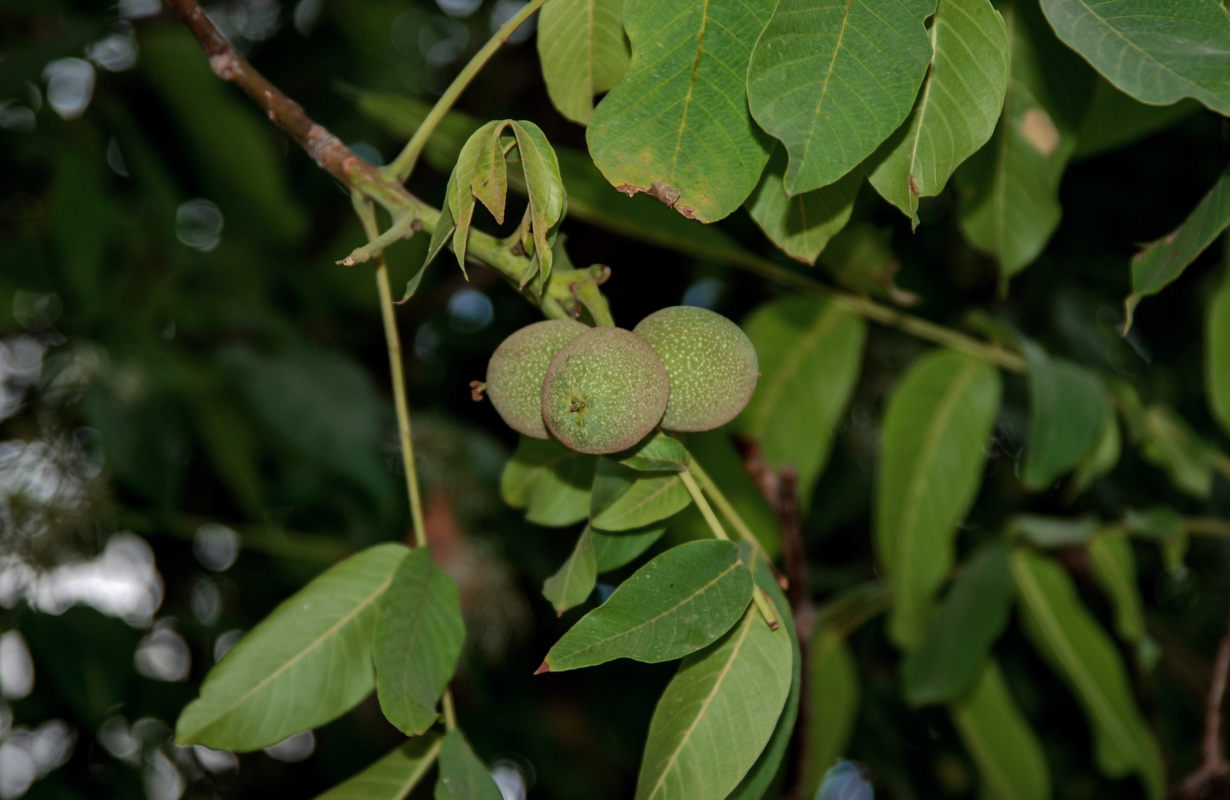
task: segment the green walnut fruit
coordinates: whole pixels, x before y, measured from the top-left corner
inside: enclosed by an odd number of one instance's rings
[[[548,366],[541,397],[541,414],[552,435],[569,448],[585,453],[606,454],[631,448],[657,426],[667,406],[670,388],[666,367],[650,345],[630,331],[611,327],[598,327],[586,331],[561,347]]]
[[[488,364],[485,391],[499,415],[509,426],[520,433],[533,438],[548,439],[549,435],[543,421],[541,400],[543,385],[548,366],[556,352],[565,344],[591,328],[575,320],[547,320],[531,324],[513,333],[502,342],[493,354]]]
[[[684,432],[706,431],[719,427],[733,419],[747,404],[759,378],[757,354],[751,341],[737,325],[720,314],[699,307],[677,306],[662,309],[646,317],[633,330],[651,345],[665,363],[670,382],[670,399],[661,425],[665,429]]]

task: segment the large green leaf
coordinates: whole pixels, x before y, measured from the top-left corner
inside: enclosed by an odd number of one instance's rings
[[[919,198],[939,194],[958,165],[980,148],[990,138],[1002,108],[1008,79],[1009,47],[1004,21],[988,0],[939,0],[930,28],[932,49],[931,66],[912,114],[903,131],[893,137],[882,159],[870,175],[870,181],[883,198],[901,210],[916,224]]]
[[[452,579],[433,562],[430,548],[418,547],[403,559],[381,601],[374,648],[378,700],[385,717],[406,735],[416,735],[425,732],[438,718],[437,705],[453,674],[465,640],[465,631],[457,588]]]
[[[1226,170],[1209,192],[1178,228],[1163,238],[1148,245],[1133,257],[1131,267],[1132,291],[1125,300],[1125,332],[1130,328],[1135,308],[1144,297],[1153,295],[1180,276],[1185,268],[1211,244],[1230,224],[1230,170]],[[1226,69],[1230,73],[1230,62]]]
[[[773,0],[704,0],[625,0],[624,25],[631,42],[632,57],[628,72],[595,108],[586,135],[592,159],[610,183],[625,194],[647,192],[685,216],[709,222],[725,217],[739,207],[754,189],[769,155],[768,138],[756,128],[748,112],[744,84],[751,49],[772,11]]]
[[[1131,772],[1138,773],[1150,798],[1161,798],[1165,788],[1164,770],[1157,743],[1136,705],[1124,665],[1110,638],[1082,603],[1071,580],[1061,567],[1049,559],[1022,549],[1012,555],[1012,569],[1017,589],[1025,611],[1026,632],[1039,650],[1058,670],[1074,691],[1084,708],[1093,730],[1096,760],[1100,770],[1110,777],[1120,777]]]
[[[791,689],[795,657],[793,639],[786,629],[771,630],[755,607],[748,607],[738,624],[710,648],[686,658],[660,698],[651,721],[637,783],[636,800],[721,800],[734,790],[755,763],[774,732]]]
[[[818,626],[813,632],[810,644],[807,685],[810,702],[805,739],[808,772],[804,782],[804,797],[814,797],[825,773],[845,749],[853,729],[859,706],[859,686],[858,667],[842,633],[834,628]]]
[[[666,519],[686,507],[691,499],[677,472],[660,473],[635,471],[607,458],[600,458],[594,483],[591,504],[591,521],[594,527],[612,531],[619,531],[648,526]]]
[[[371,547],[330,568],[284,602],[252,630],[213,668],[202,685],[200,696],[184,709],[176,724],[176,740],[183,744],[201,744],[218,749],[249,751],[269,746],[291,735],[324,724],[350,709],[372,690],[376,679],[371,666],[373,638],[380,611],[380,600],[393,579],[394,573],[409,551],[400,544],[389,543]]]
[[[792,196],[831,184],[862,162],[907,118],[933,52],[922,21],[935,10],[935,0],[781,0],[756,44],[747,73],[747,95],[752,114],[760,126],[784,143],[790,159],[784,177],[785,190]]]
[[[544,5],[539,15],[537,35],[537,46],[547,90],[552,102],[564,117],[581,124],[587,123],[593,111],[594,95],[610,90],[623,75],[628,66],[629,54],[623,31],[622,18],[624,0],[553,0]]]
[[[1049,768],[1036,735],[1014,701],[996,661],[986,662],[969,693],[951,704],[950,711],[956,729],[979,769],[984,787],[984,796],[998,800],[1048,800],[1052,797]]]
[[[409,740],[359,773],[318,796],[315,800],[403,800],[434,764],[442,743],[442,737],[432,732]]]
[[[759,185],[747,204],[748,213],[769,239],[790,257],[812,265],[829,241],[849,220],[863,176],[860,171],[854,171],[830,185],[811,191],[791,196],[784,190],[783,179],[787,161],[785,151],[779,146],[773,152]]]
[[[797,295],[762,305],[745,321],[743,328],[756,347],[762,378],[751,400],[734,424],[740,432],[760,443],[765,460],[775,469],[790,463],[797,469],[801,499],[806,503],[828,457],[835,428],[847,404],[859,373],[867,325],[861,318],[814,298]]]
[[[1210,301],[1206,318],[1205,357],[1205,384],[1210,410],[1214,419],[1220,424],[1224,432],[1230,435],[1230,266],[1224,272],[1219,286]]]
[[[590,507],[590,491],[596,467],[596,457],[578,453],[552,440],[544,440],[522,437],[513,455],[507,463],[501,477],[501,497],[509,506],[526,510],[527,521],[547,527],[566,527],[587,518]]]
[[[729,541],[704,540],[685,543],[663,553],[637,570],[600,606],[583,617],[549,650],[540,670],[561,671],[590,666],[621,658],[654,663],[680,658],[705,647],[729,630],[751,600],[752,578],[745,562],[741,559],[738,546]]]
[[[995,257],[1001,267],[1001,291],[1008,280],[1037,257],[1060,221],[1059,186],[1063,172],[1076,146],[1075,129],[1084,112],[1093,73],[1055,39],[1032,0],[1015,0],[1001,4],[1011,58],[1010,71],[1000,122],[991,141],[956,172],[955,179],[961,198],[957,216],[964,235],[975,247]]]
[[[1031,410],[1029,434],[1022,476],[1025,485],[1035,489],[1046,488],[1060,476],[1074,468],[1095,445],[1107,421],[1112,418],[1109,395],[1097,376],[1070,362],[1050,358],[1044,350],[1031,343],[1025,343],[1024,352],[1028,363]]]
[[[1135,562],[1127,532],[1120,529],[1109,529],[1101,532],[1088,543],[1087,551],[1095,579],[1110,599],[1115,610],[1115,629],[1120,638],[1129,643],[1138,644],[1144,640],[1145,626],[1141,597],[1137,581]]]
[[[952,563],[957,527],[971,505],[981,481],[987,443],[1000,403],[1000,378],[994,369],[954,351],[937,351],[916,362],[890,397],[883,425],[883,448],[876,497],[874,525],[876,551],[894,594],[889,623],[890,635],[898,645],[909,650],[922,638],[932,609],[932,597]]]
[[[502,793],[491,776],[490,772],[474,752],[460,730],[454,729],[445,735],[439,755],[439,773],[434,792],[434,800],[502,800]]]
[[[1013,598],[1007,547],[998,542],[982,547],[962,568],[918,647],[905,660],[902,670],[904,694],[911,704],[919,706],[950,701],[967,691],[983,670],[992,647],[1008,623]]]
[[[561,567],[544,582],[543,593],[558,615],[584,602],[594,590],[597,574],[597,561],[595,556],[591,529],[587,527],[579,536],[571,554]]]
[[[620,531],[606,531],[594,528],[590,529],[591,546],[593,550],[597,572],[601,573],[617,569],[630,563],[651,547],[665,532],[665,526],[649,526],[645,528]]]
[[[1230,19],[1221,3],[1204,0],[1102,0],[1096,3],[1085,0],[1041,0],[1042,9],[1060,39],[1087,60],[1116,87],[1145,103],[1166,106],[1189,96],[1224,115],[1230,115]]]

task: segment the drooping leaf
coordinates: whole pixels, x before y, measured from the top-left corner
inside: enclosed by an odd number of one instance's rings
[[[1230,20],[1220,3],[1201,0],[1177,0],[1161,3],[1156,0],[1105,0],[1096,4],[1080,0],[1041,0],[1042,9],[1058,37],[1085,59],[1116,87],[1143,102],[1154,105],[1168,105],[1189,96],[1223,115],[1230,115]]]
[[[1000,382],[997,371],[954,351],[938,351],[917,361],[892,393],[883,422],[883,448],[876,494],[874,530],[877,555],[893,590],[894,600],[889,620],[889,633],[898,645],[909,650],[921,639],[931,612],[932,597],[952,562],[957,527],[972,503],[981,482],[987,440],[999,408]]]
[[[423,733],[438,719],[437,705],[443,691],[451,679],[464,644],[465,634],[457,588],[452,579],[434,563],[429,547],[417,547],[403,559],[381,601],[375,636],[374,651],[378,700],[385,717],[402,732],[411,736]]]
[[[772,0],[710,0],[701,4],[685,0],[625,0],[624,25],[631,43],[632,57],[626,76],[597,104],[586,133],[591,156],[610,184],[626,194],[648,193],[687,217],[709,222],[725,217],[739,207],[755,187],[769,154],[768,139],[753,123],[747,109],[744,82],[750,51],[772,10]]]
[[[797,468],[801,500],[805,505],[828,457],[834,431],[850,397],[859,373],[866,326],[861,318],[814,298],[797,295],[763,305],[745,321],[743,328],[756,347],[762,378],[747,407],[734,422],[740,433],[759,442],[765,459],[775,469],[789,463]]]
[[[630,563],[651,547],[665,532],[665,526],[650,526],[640,529],[633,529],[616,532],[590,528],[591,547],[594,553],[596,570],[599,574],[617,569]]]
[[[808,775],[804,783],[804,797],[814,797],[824,774],[845,749],[851,735],[859,706],[859,681],[856,662],[842,634],[833,628],[818,627],[813,631],[808,662],[810,670],[807,683],[810,700],[808,728],[806,736]]]
[[[621,658],[654,663],[680,658],[705,647],[729,630],[751,600],[752,578],[734,542],[703,540],[683,544],[664,552],[637,570],[600,606],[581,618],[549,651],[542,666],[554,672],[590,666]]]
[[[526,214],[535,245],[533,249],[533,261],[544,284],[549,278],[552,266],[552,247],[548,240],[564,216],[566,201],[565,191],[556,155],[545,135],[538,126],[530,121],[511,121],[510,126],[515,135],[529,203]],[[522,284],[526,283],[529,278],[523,277]]]
[[[528,522],[548,527],[565,527],[576,523],[588,517],[590,505],[590,491],[596,467],[596,458],[571,450],[554,441],[522,437],[513,456],[509,459],[501,477],[501,498],[511,507],[525,509]]]
[[[585,125],[593,114],[593,97],[612,88],[623,75],[628,66],[629,52],[623,31],[622,18],[624,0],[555,0],[544,6],[539,15],[537,35],[537,47],[548,95],[556,108],[565,118]]]
[[[850,217],[863,175],[854,171],[830,185],[811,191],[791,196],[787,194],[782,181],[786,166],[786,154],[781,146],[775,148],[757,188],[747,203],[748,213],[769,239],[780,249],[794,259],[810,264],[814,263],[831,238],[846,225]]]
[[[547,578],[543,585],[543,594],[559,615],[585,601],[593,591],[596,582],[597,570],[597,561],[594,551],[591,529],[587,527],[579,536],[573,551],[557,572]]]
[[[1131,772],[1138,774],[1150,798],[1162,798],[1165,786],[1164,770],[1157,743],[1137,707],[1122,660],[1106,633],[1082,603],[1071,580],[1062,568],[1049,559],[1018,549],[1012,556],[1012,571],[1025,614],[1026,632],[1039,650],[1062,675],[1081,703],[1092,728],[1098,769],[1110,777],[1121,777]]]
[[[620,531],[648,526],[668,518],[689,505],[691,499],[677,472],[663,473],[644,473],[633,470],[607,458],[599,458],[594,482],[590,513],[592,526],[610,531]]]
[[[1110,599],[1115,610],[1115,631],[1126,643],[1138,644],[1144,639],[1145,629],[1142,602],[1136,576],[1135,562],[1129,540],[1125,530],[1103,530],[1089,542],[1087,550],[1095,579]]]
[[[403,800],[418,783],[433,765],[440,751],[443,737],[432,732],[407,741],[362,771],[318,796],[315,800]]]
[[[903,690],[907,700],[916,707],[954,700],[970,689],[987,663],[991,649],[1008,623],[1013,598],[1007,547],[993,542],[979,550],[961,569],[924,637],[904,662],[902,669]]]
[[[1210,301],[1206,318],[1205,333],[1205,385],[1211,414],[1220,425],[1225,433],[1230,434],[1230,268],[1226,268],[1219,286]]]
[[[989,659],[976,678],[976,682],[967,694],[949,705],[953,722],[964,744],[978,766],[985,792],[983,796],[1004,800],[1047,800],[1052,797],[1049,770],[1040,742],[1014,701],[996,661]]]
[[[961,199],[957,217],[965,236],[973,246],[993,256],[1000,263],[1000,292],[1005,291],[1009,280],[1038,256],[1060,221],[1059,188],[1061,177],[1077,145],[1076,129],[1086,109],[1093,73],[1054,38],[1033,1],[1014,0],[999,5],[1005,23],[1010,57],[1010,71],[1001,118],[991,141],[956,171],[955,180]]]
[[[619,464],[637,471],[680,472],[687,468],[690,460],[687,450],[681,442],[664,433],[659,431],[627,454],[618,459]]]
[[[330,568],[280,605],[242,639],[205,678],[198,697],[182,711],[176,725],[176,740],[183,744],[203,744],[212,748],[248,751],[263,748],[297,733],[326,723],[350,709],[372,690],[376,680],[371,666],[373,638],[380,611],[380,602],[407,550],[403,545],[390,543],[371,547]]]
[[[935,0],[904,0],[887,4],[870,0],[781,0],[755,46],[747,72],[747,95],[752,114],[761,127],[783,142],[790,158],[782,181],[788,194],[797,195],[835,182],[870,155],[908,117],[933,51],[923,21],[935,8]]]
[[[869,179],[881,196],[917,224],[918,198],[939,194],[957,167],[989,140],[1003,106],[1008,79],[1009,47],[1004,21],[988,0],[939,0],[930,28],[932,49],[930,69],[905,130],[894,137]]]
[[[1132,292],[1125,300],[1125,333],[1131,326],[1135,308],[1144,297],[1153,295],[1180,276],[1185,268],[1195,260],[1230,224],[1230,170],[1227,170],[1203,199],[1179,226],[1164,238],[1148,245],[1133,257],[1131,266]],[[1230,73],[1230,48],[1227,52],[1227,72]],[[1218,11],[1225,18],[1224,9]]]
[[[1087,108],[1082,117],[1076,133],[1077,143],[1073,158],[1078,160],[1091,157],[1120,148],[1167,127],[1200,110],[1200,105],[1191,99],[1165,106],[1147,105],[1118,90],[1099,76],[1094,84]]]
[[[493,779],[490,772],[474,752],[460,730],[454,728],[445,735],[439,754],[439,773],[434,792],[434,800],[502,800],[503,795]]]
[[[1036,490],[1045,488],[1062,475],[1075,467],[1094,446],[1106,422],[1112,418],[1109,396],[1097,376],[1072,363],[1052,358],[1040,347],[1026,341],[1024,351],[1028,363],[1031,411],[1029,435],[1022,477],[1025,485]]]
[[[466,252],[469,233],[472,224],[476,201],[472,186],[472,181],[484,151],[492,137],[497,137],[505,122],[493,120],[479,127],[461,147],[447,185],[445,204],[454,226],[451,241],[454,255],[464,275],[466,269]],[[429,254],[435,249],[429,246]]]
[[[651,721],[637,783],[636,800],[714,800],[727,797],[751,769],[773,735],[791,689],[795,657],[793,640],[786,628],[770,629],[755,607],[750,605],[732,630],[712,646],[685,659],[660,698]]]

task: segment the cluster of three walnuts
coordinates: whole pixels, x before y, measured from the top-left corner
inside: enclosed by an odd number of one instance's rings
[[[592,328],[573,320],[550,320],[532,324],[510,335],[496,350],[487,366],[486,393],[499,414],[509,426],[526,436],[543,439],[553,438],[572,449],[584,453],[607,454],[630,449],[658,426],[668,430],[687,432],[710,430],[731,421],[746,405],[759,377],[756,352],[749,338],[729,319],[703,308],[679,306],[662,309],[643,319],[632,331],[611,327]]]

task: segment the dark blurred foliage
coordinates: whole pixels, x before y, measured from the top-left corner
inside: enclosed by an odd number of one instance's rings
[[[8,0],[0,6],[0,624],[0,797],[231,797],[277,789],[279,796],[309,797],[359,769],[399,741],[372,700],[338,722],[265,754],[233,756],[171,745],[170,727],[216,657],[295,588],[350,551],[409,533],[382,337],[371,270],[333,264],[362,239],[345,193],[265,121],[237,90],[214,79],[195,43],[155,0],[126,0],[104,6],[79,0]],[[672,667],[619,663],[545,679],[530,674],[562,627],[538,589],[571,548],[571,533],[535,528],[501,505],[495,487],[514,438],[467,390],[499,340],[537,313],[491,272],[474,268],[470,285],[442,258],[400,314],[430,534],[461,588],[471,642],[455,686],[462,722],[480,754],[524,775],[534,797],[629,797],[649,716]],[[1211,114],[1199,113],[1135,146],[1073,165],[1064,185],[1065,220],[1049,250],[998,300],[994,266],[961,243],[946,194],[925,206],[917,234],[879,201],[861,203],[878,223],[893,226],[903,285],[925,298],[920,313],[952,325],[982,306],[1064,355],[1134,382],[1146,397],[1170,403],[1212,440],[1200,379],[1202,302],[1217,260],[1208,254],[1163,296],[1145,302],[1131,337],[1116,334],[1134,244],[1161,236],[1183,218],[1225,161],[1225,133]],[[431,99],[518,3],[475,0],[232,0],[207,7],[219,25],[266,75],[366,158],[389,160],[401,146],[355,113],[342,84]],[[1167,571],[1145,550],[1141,576],[1162,661],[1153,673],[1137,670],[1148,716],[1159,726],[1174,775],[1195,763],[1206,670],[1228,601],[1225,544],[1193,541],[1187,572]],[[815,499],[806,529],[816,600],[875,574],[867,530],[881,398],[923,343],[880,328],[872,334],[858,393]],[[848,752],[874,775],[884,797],[972,796],[977,776],[941,710],[909,711],[897,692],[897,658],[876,621],[851,637],[863,679],[863,706]],[[1230,488],[1219,482],[1208,505],[1178,498],[1135,453],[1075,501],[1058,491],[1025,496],[1016,478],[1028,410],[1023,381],[1011,377],[988,474],[962,549],[995,535],[1010,510],[1067,514],[1170,502],[1190,513],[1230,513]],[[617,319],[627,324],[688,294],[737,319],[776,291],[761,280],[566,222],[573,262],[612,265],[608,294]],[[1064,798],[1108,796],[1093,771],[1084,723],[1064,689],[1013,628],[998,650],[1015,693],[1041,733]],[[537,121],[557,145],[584,147],[583,134],[548,105],[531,40],[507,46],[465,94],[460,107],[481,118],[512,116]],[[721,224],[748,247],[773,255],[749,219],[740,215]],[[422,237],[391,251],[395,286],[425,250]],[[410,186],[437,203],[446,177],[420,169]],[[1128,780],[1114,796],[1135,796]]]

